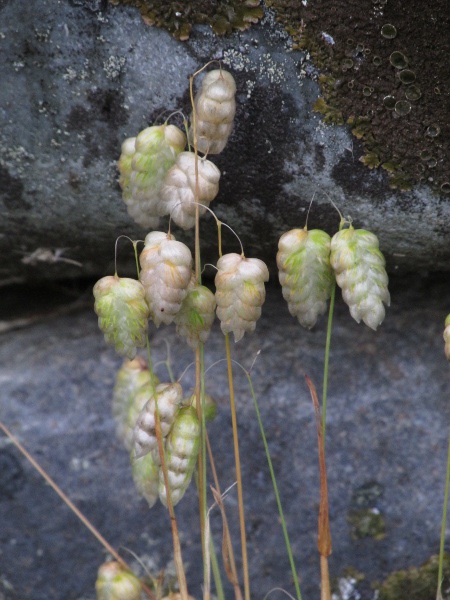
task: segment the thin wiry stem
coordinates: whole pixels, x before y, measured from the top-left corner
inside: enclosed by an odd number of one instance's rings
[[[326,425],[326,414],[327,404],[328,384],[329,360],[332,331],[332,325],[334,310],[336,288],[336,284],[334,281],[333,284],[330,300],[330,304],[328,318],[325,352],[322,397],[322,430],[324,443],[325,443]]]
[[[233,439],[235,459],[238,499],[242,554],[244,586],[244,592],[245,600],[250,600],[250,587],[248,563],[245,524],[245,520],[242,479],[240,459],[236,412],[231,355],[229,335],[225,333],[225,338],[227,361],[229,386],[230,404],[232,421]]]

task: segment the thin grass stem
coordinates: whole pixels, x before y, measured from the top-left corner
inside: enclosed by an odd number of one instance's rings
[[[231,412],[235,460],[239,511],[242,559],[244,586],[244,594],[245,600],[250,600],[250,586],[246,537],[242,479],[240,459],[236,412],[232,367],[231,353],[230,346],[229,335],[225,333],[225,338],[227,362],[229,387],[230,404]]]
[[[218,560],[213,538],[211,535],[210,540],[210,550],[211,564],[214,580],[217,598],[219,600],[225,600],[225,596],[222,581]]]
[[[323,381],[322,406],[322,431],[324,443],[325,443],[326,425],[327,396],[328,392],[329,359],[332,333],[332,326],[334,310],[336,289],[336,284],[334,281],[330,299],[330,304],[328,316],[327,333],[326,340],[324,364]]]

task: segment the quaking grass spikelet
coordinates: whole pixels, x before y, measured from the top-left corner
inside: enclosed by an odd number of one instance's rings
[[[121,367],[117,372],[116,381],[113,393],[112,410],[116,425],[116,435],[124,444],[127,450],[131,450],[132,432],[135,422],[130,429],[129,416],[130,408],[139,389],[143,386],[150,383],[151,379],[145,360],[138,356],[131,360],[125,359]]]
[[[191,480],[195,467],[199,450],[200,440],[200,425],[195,407],[189,406],[180,409],[165,444],[165,456],[170,493],[173,506],[177,504],[185,494]],[[167,507],[167,493],[164,481],[164,475],[160,469],[159,490],[160,501]]]
[[[97,595],[97,600],[141,600],[142,586],[140,581],[135,575],[128,571],[116,561],[112,561],[102,564],[99,569],[95,586]]]
[[[327,302],[331,295],[334,277],[330,262],[330,246],[331,238],[326,232],[319,230],[309,230],[305,228],[291,230],[282,235],[279,241],[279,250],[277,256],[277,264],[279,271],[279,278],[284,298],[287,302],[290,313],[298,318],[300,324],[309,329],[314,326],[319,315],[325,314]]]
[[[132,467],[132,476],[137,492],[146,499],[151,509],[158,499],[159,471],[159,462],[154,459],[153,452],[151,452],[137,459],[132,451],[130,458]]]
[[[149,308],[145,299],[145,290],[140,282],[129,278],[120,278],[116,275],[103,277],[95,285],[93,291],[95,299],[94,309],[99,318],[98,322],[108,344],[113,345],[119,355],[131,359],[135,357],[138,347],[144,347],[146,343],[146,335],[148,323]]]
[[[184,148],[186,144],[186,137],[182,131],[175,126],[165,124],[160,126],[149,127],[140,132],[136,138],[129,138],[122,144],[122,153],[118,163],[120,175],[119,183],[123,191],[123,199],[127,207],[128,212],[135,222],[145,228],[156,228],[159,222],[157,207],[160,200],[160,190],[167,172],[175,162],[177,156]]]
[[[443,337],[444,337],[445,345],[445,354],[448,361],[450,361],[450,314],[446,317],[445,322],[445,327]]]
[[[141,266],[140,279],[145,289],[145,297],[148,303],[151,317],[157,327],[162,323],[170,324],[178,312],[187,293],[187,289],[191,278],[193,260],[189,248],[184,244],[175,240],[174,236],[160,232],[150,232],[145,239],[145,246],[140,256],[140,262]]]
[[[232,130],[236,107],[235,99],[236,87],[235,80],[229,72],[222,70],[212,70],[206,74],[202,82],[201,87],[195,98],[195,106],[197,122],[197,133],[198,151],[207,154],[219,154],[224,148]],[[193,124],[189,131],[189,138],[193,145]]]
[[[157,442],[155,426],[156,420],[155,414],[157,401],[159,412],[162,436],[166,437],[169,432],[178,412],[183,399],[183,392],[180,384],[176,383],[173,384],[163,383],[156,386],[155,393],[150,395],[139,416],[134,430],[135,452],[135,457],[138,458],[144,456],[157,448]]]
[[[175,223],[184,229],[189,229],[195,226],[196,203],[195,205],[196,183],[195,156],[194,152],[183,152],[178,156],[175,164],[168,172],[161,190],[161,201],[158,206],[159,214],[170,214]],[[219,190],[220,171],[212,162],[203,158],[198,158],[198,197],[196,201],[200,204],[198,208],[200,217],[204,214],[211,201],[215,198]]]
[[[351,227],[340,231],[334,235],[331,241],[331,250],[330,261],[336,275],[336,281],[341,288],[344,301],[349,305],[351,315],[358,323],[362,320],[371,328],[375,330],[383,322],[385,315],[385,310],[383,303],[389,306],[390,302],[390,297],[388,289],[388,278],[385,268],[385,260],[379,249],[379,243],[377,238],[372,232]]]
[[[264,284],[269,278],[269,272],[264,262],[258,259],[247,258],[234,252],[223,256],[217,262],[218,271],[215,277],[217,310],[217,315],[220,320],[223,333],[234,333],[235,341],[239,341],[246,332],[252,333],[261,314],[261,308],[265,298],[265,288]]]
[[[190,347],[195,350],[200,344],[207,341],[215,316],[216,302],[214,294],[205,286],[196,284],[194,278],[192,278],[188,288],[187,293],[180,310],[175,317],[175,321],[178,334],[186,339]]]

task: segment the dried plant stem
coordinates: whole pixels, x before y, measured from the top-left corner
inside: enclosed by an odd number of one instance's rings
[[[328,500],[327,479],[325,455],[325,450],[319,401],[316,389],[311,379],[307,376],[305,376],[306,381],[309,388],[314,407],[318,444],[320,476],[320,500],[318,526],[318,539],[317,543],[320,556],[321,580],[321,600],[330,600],[331,597],[328,564],[328,557],[332,551],[331,532],[330,534]]]
[[[163,442],[161,430],[159,409],[156,401],[155,417],[155,431],[157,440],[162,472],[167,493],[167,505],[171,522],[172,534],[174,550],[174,559],[177,575],[178,582],[180,590],[181,600],[188,600],[188,592],[181,551],[181,546],[177,524],[172,502],[168,477],[167,468],[165,461]]]
[[[447,462],[446,480],[445,485],[444,502],[441,527],[440,548],[438,570],[438,581],[437,594],[436,596],[437,600],[442,600],[442,591],[441,591],[443,579],[443,564],[444,558],[445,536],[447,520],[447,512],[449,496],[450,478],[450,433],[449,436],[449,440]]]
[[[110,544],[105,539],[92,524],[71,501],[68,497],[55,482],[17,439],[4,424],[0,420],[0,428],[18,449],[26,458],[77,517],[88,529],[110,554],[126,569],[131,572],[133,571],[126,562]],[[141,585],[146,594],[153,600],[155,597],[152,591],[144,584]]]
[[[230,579],[234,587],[235,595],[236,600],[242,600],[242,595],[237,574],[233,548],[228,527],[224,527],[224,538],[227,549],[228,561],[232,577]],[[208,434],[206,432],[206,443],[212,472],[214,481],[215,488],[221,497],[222,494],[219,483],[216,469]]]
[[[230,402],[235,460],[239,511],[240,530],[241,536],[242,558],[244,586],[244,592],[245,600],[250,600],[250,587],[248,563],[245,525],[245,521],[242,479],[239,448],[235,400],[233,379],[231,353],[230,346],[229,335],[225,333],[225,338],[227,362]]]

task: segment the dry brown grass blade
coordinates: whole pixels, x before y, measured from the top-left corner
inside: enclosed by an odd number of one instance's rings
[[[221,494],[211,486],[211,489],[216,503],[221,513],[223,528],[222,548],[222,552],[224,567],[227,577],[233,586],[234,588],[236,600],[242,600],[242,594],[236,574],[236,571],[234,565],[234,557],[230,557],[228,549],[228,543],[230,539],[229,529],[227,520],[226,513]]]
[[[311,379],[305,374],[305,378],[310,391],[314,407],[318,444],[320,476],[320,502],[318,524],[318,549],[320,554],[321,578],[321,600],[329,600],[331,596],[328,567],[328,557],[332,551],[332,545],[329,521],[327,478],[325,456],[325,450],[322,429],[322,423],[320,407],[316,389]]]

